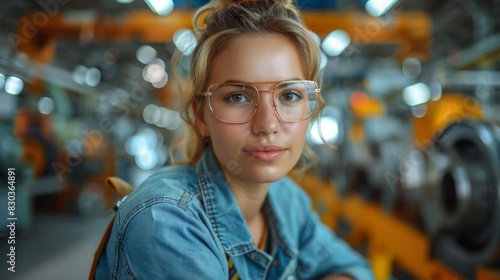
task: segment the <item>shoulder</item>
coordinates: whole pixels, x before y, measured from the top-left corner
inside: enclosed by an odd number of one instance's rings
[[[136,188],[123,202],[119,208],[107,247],[107,261],[113,266],[112,273],[119,279],[139,276],[145,279],[158,279],[178,275],[178,268],[190,262],[190,270],[183,272],[187,279],[195,279],[200,275],[214,275],[219,279],[227,278],[226,273],[224,252],[211,226],[210,221],[199,198],[198,179],[195,168],[191,166],[171,166],[157,171]],[[195,250],[201,261],[193,261],[192,254]],[[215,264],[208,269],[202,260]]]
[[[194,166],[168,166],[158,170],[141,183],[133,192],[130,198],[143,199],[151,197],[162,196],[177,198],[185,192],[193,193],[197,193],[198,178]]]
[[[130,218],[138,212],[150,207],[157,207],[154,205],[171,204],[180,208],[188,212],[194,210],[187,208],[192,204],[198,205],[198,196],[199,192],[198,185],[198,178],[194,166],[168,166],[158,170],[149,177],[142,183],[134,189],[132,193],[126,198],[120,206],[118,213],[119,220],[123,221],[126,217]]]

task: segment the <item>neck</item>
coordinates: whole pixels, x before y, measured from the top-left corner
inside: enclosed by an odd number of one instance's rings
[[[261,243],[263,238],[265,238],[264,234],[265,224],[265,216],[262,208],[266,197],[269,186],[269,184],[257,184],[247,185],[234,184],[229,184],[229,185],[238,204],[254,242],[254,243],[257,248]]]
[[[262,209],[267,193],[270,184],[262,185],[258,185],[250,186],[242,186],[238,185],[230,186],[241,211],[248,225],[250,226],[262,217]]]
[[[231,189],[234,196],[242,213],[244,218],[249,226],[257,222],[260,222],[263,217],[262,212],[262,207],[266,198],[267,194],[270,184],[266,183],[258,184],[260,183],[246,183],[235,181],[233,178],[232,180],[228,180],[228,184]],[[227,179],[231,177],[226,176]]]
[[[262,208],[270,185],[269,183],[254,183],[244,182],[230,175],[223,171],[226,179],[245,220],[256,247],[258,247],[261,242],[264,237],[265,239],[264,232],[266,222],[264,213]]]

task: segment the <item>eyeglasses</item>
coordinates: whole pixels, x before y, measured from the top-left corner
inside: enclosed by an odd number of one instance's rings
[[[262,91],[251,85],[240,83],[232,83],[214,84],[209,86],[206,92],[201,92],[201,95],[207,97],[210,110],[221,122],[236,124],[241,124],[249,122],[254,116],[258,109],[261,92],[272,92],[272,97],[274,110],[280,119],[287,122],[298,122],[310,118],[317,108],[317,101],[319,97],[320,90],[316,82],[305,80],[293,80],[278,83],[272,91]],[[259,84],[269,84],[277,82],[264,82]]]

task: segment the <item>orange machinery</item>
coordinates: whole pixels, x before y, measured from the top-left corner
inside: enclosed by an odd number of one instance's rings
[[[453,271],[438,260],[430,259],[431,245],[428,236],[411,226],[407,222],[384,211],[378,203],[368,202],[355,195],[349,195],[345,197],[340,197],[331,182],[320,179],[312,172],[301,177],[294,176],[295,180],[312,196],[315,208],[319,213],[324,223],[336,230],[340,218],[346,219],[352,228],[347,240],[354,248],[366,242],[369,248],[368,257],[371,263],[377,280],[383,280],[390,279],[393,265],[397,264],[413,275],[416,279],[443,280],[453,279],[460,280],[465,278]],[[500,272],[482,267],[477,270],[476,280],[500,280]]]

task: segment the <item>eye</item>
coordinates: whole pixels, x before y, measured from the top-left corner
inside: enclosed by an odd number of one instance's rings
[[[292,91],[288,91],[281,94],[280,99],[281,100],[288,103],[293,103],[298,102],[303,98],[301,94],[298,92]]]
[[[231,93],[224,99],[230,103],[240,103],[249,102],[250,100],[245,94],[241,93]]]

